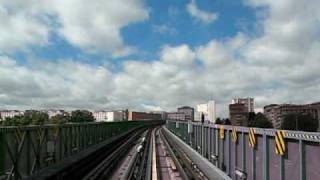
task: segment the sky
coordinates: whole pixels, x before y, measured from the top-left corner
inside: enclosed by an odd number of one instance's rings
[[[156,110],[174,111],[178,106],[185,105],[193,106],[215,99],[217,106],[217,116],[228,117],[228,105],[235,97],[255,97],[256,109],[272,103],[307,103],[320,101],[320,10],[320,1],[310,0],[185,0],[94,0],[90,1],[82,0],[0,0],[0,109],[36,109],[51,108],[105,110],[122,109],[141,110],[145,111]]]

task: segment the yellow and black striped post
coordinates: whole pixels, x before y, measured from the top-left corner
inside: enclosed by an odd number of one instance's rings
[[[256,134],[255,136],[256,130],[253,128],[249,128],[249,135],[248,133],[249,141],[249,146],[253,148],[257,147],[256,146]]]
[[[232,140],[235,144],[236,143],[238,138],[237,133],[237,128],[236,127],[232,127]]]
[[[277,130],[275,136],[275,148],[276,154],[281,155],[281,156],[285,154],[286,151],[286,147],[284,139],[286,135],[286,132],[282,130]]]
[[[222,125],[220,125],[219,133],[220,139],[224,139],[225,135],[224,137],[224,126]]]

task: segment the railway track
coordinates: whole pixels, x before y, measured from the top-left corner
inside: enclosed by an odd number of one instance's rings
[[[184,170],[182,170],[185,174],[184,178],[188,179],[201,180],[206,180],[210,179],[196,166],[198,165],[195,165],[187,154],[176,144],[164,133],[161,132],[160,134],[166,143],[168,148],[169,146],[170,148],[171,154],[173,154],[173,156],[178,165],[183,169]]]
[[[110,177],[105,179],[120,180],[132,179],[137,180],[185,180],[192,179],[199,180],[204,180],[208,179],[192,162],[185,152],[177,146],[162,132],[162,128],[158,127],[151,130],[146,131],[129,151],[125,157],[121,161],[114,172]]]
[[[149,130],[145,132],[144,132],[140,139],[137,142],[129,152],[122,160],[119,164],[117,168],[114,172],[110,177],[109,179],[116,180],[136,179],[138,180],[142,179],[146,179],[145,176],[147,169],[147,164],[149,148],[148,149],[150,142],[151,135],[150,137],[151,131]]]
[[[118,147],[114,148],[114,150],[107,156],[102,160],[99,161],[101,162],[97,165],[86,174],[82,179],[85,180],[92,180],[109,179],[110,175],[113,171],[114,169],[122,158],[122,157],[126,155],[136,141],[145,130],[139,130],[131,135],[128,139],[123,140],[123,141],[118,143],[119,145]]]
[[[65,179],[100,180],[112,179],[113,180],[159,180],[177,180],[200,179],[208,179],[192,162],[188,156],[165,134],[161,127],[148,127],[140,128],[114,139],[105,145],[90,153],[69,164],[62,168],[55,170],[44,171],[41,176],[30,176],[29,179],[35,179],[39,180],[48,179],[56,180]]]
[[[120,145],[113,149],[111,153],[103,159],[82,178],[84,180],[100,180],[104,179],[119,180],[165,180],[186,180],[191,179],[200,180],[204,180],[208,179],[190,159],[186,153],[163,133],[161,127],[157,127],[152,129],[146,129],[137,131],[121,142],[119,142]]]

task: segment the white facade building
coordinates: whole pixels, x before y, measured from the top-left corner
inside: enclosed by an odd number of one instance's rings
[[[202,112],[200,112],[196,111],[194,115],[194,121],[196,121],[200,122],[201,120],[201,118]]]
[[[54,116],[58,115],[62,115],[66,113],[64,110],[48,110],[44,111],[48,114],[49,119]]]
[[[107,118],[107,112],[105,111],[94,111],[92,114],[94,117],[96,121],[97,122],[101,122],[109,120]]]
[[[0,111],[1,120],[5,120],[7,118],[11,118],[15,116],[19,116],[24,115],[24,112],[23,111],[13,110],[4,110]]]
[[[95,111],[94,113],[93,111],[93,115],[96,120],[96,122],[106,122],[119,121],[123,121],[124,119],[124,112],[122,111]]]
[[[195,121],[201,121],[201,114],[204,114],[204,120],[207,121],[214,123],[215,123],[216,119],[216,108],[215,101],[212,100],[207,103],[197,105],[196,110],[195,117]]]

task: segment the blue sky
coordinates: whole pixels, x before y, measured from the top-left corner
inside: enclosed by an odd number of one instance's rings
[[[222,40],[228,37],[232,37],[240,30],[244,28],[251,29],[255,22],[255,17],[254,10],[239,1],[236,2],[232,0],[222,1],[213,1],[207,0],[198,2],[198,5],[202,10],[219,14],[219,18],[215,21],[209,24],[205,24],[200,21],[195,19],[187,12],[186,7],[189,2],[187,1],[158,1],[155,0],[151,1],[147,1],[147,6],[150,7],[150,19],[142,23],[139,23],[125,27],[122,31],[124,39],[131,45],[135,46],[144,51],[151,54],[151,58],[155,58],[156,53],[159,49],[159,48],[165,44],[175,45],[184,44],[188,44],[192,46],[195,46],[203,44],[214,38],[218,40]],[[169,27],[175,31],[174,33],[167,33],[169,32],[160,33],[154,31],[155,26],[160,26],[164,25]],[[142,58],[146,58],[143,55]]]
[[[13,55],[19,60],[24,61],[30,57],[56,61],[54,60],[68,58],[87,60],[90,63],[97,64],[101,64],[106,58],[111,61],[122,61],[128,59],[132,59],[146,61],[158,58],[158,52],[161,47],[165,45],[170,45],[175,46],[181,44],[187,44],[191,46],[197,46],[206,43],[212,39],[222,40],[233,37],[240,31],[254,32],[255,18],[255,12],[253,8],[246,5],[240,1],[229,0],[223,1],[213,1],[209,0],[197,1],[198,8],[209,13],[218,13],[218,19],[208,24],[196,19],[189,14],[186,7],[189,1],[174,1],[166,0],[162,1],[153,0],[149,1],[145,1],[145,6],[148,10],[150,15],[148,20],[141,22],[129,24],[121,29],[121,34],[125,43],[136,48],[139,51],[127,56],[114,58],[108,53],[103,52],[99,53],[90,53],[83,51],[79,48],[72,45],[63,38],[59,37],[55,32],[51,33],[49,37],[49,44],[45,46],[34,46],[31,52],[17,52]],[[161,32],[155,30],[161,26],[165,26],[171,30]],[[118,62],[112,62],[117,64]]]
[[[212,99],[217,102],[217,115],[228,116],[228,105],[233,97],[255,97],[256,107],[260,112],[264,105],[272,103],[308,103],[320,100],[318,92],[320,81],[319,76],[320,20],[319,3],[306,1],[243,0],[238,1],[230,0],[161,0],[122,0],[95,0],[91,1],[79,0],[52,1],[48,0],[2,0],[0,7],[0,109],[55,108],[120,109],[128,108],[138,110],[172,110],[181,105],[194,106]]]

